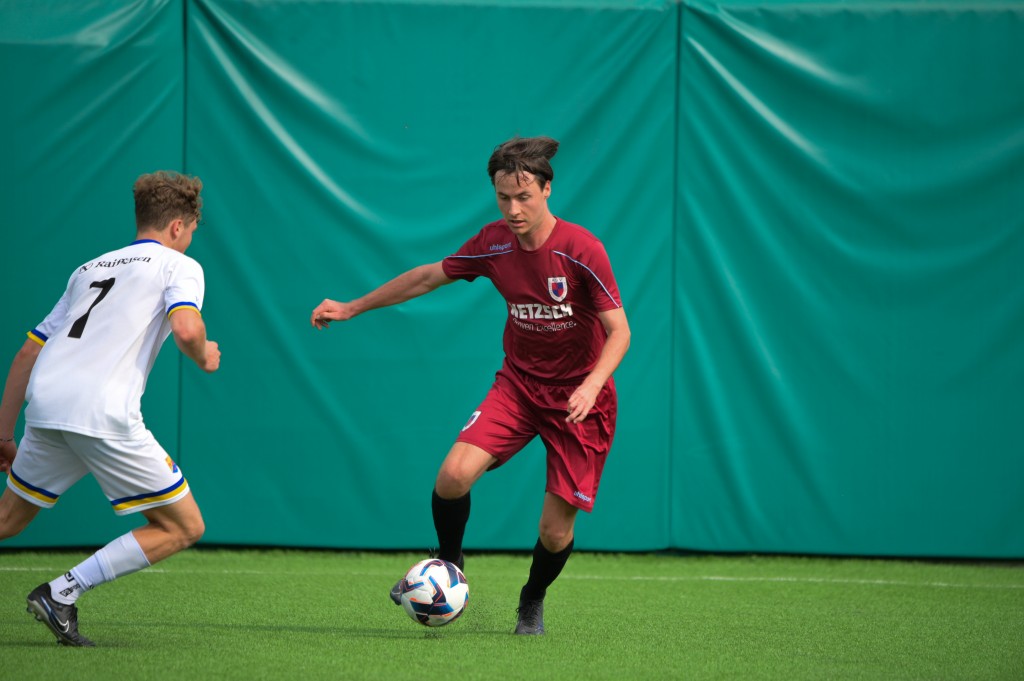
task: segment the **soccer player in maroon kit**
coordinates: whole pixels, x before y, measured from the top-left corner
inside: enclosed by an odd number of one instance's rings
[[[414,268],[350,303],[326,299],[312,311],[311,322],[318,330],[373,309],[401,303],[459,279],[489,278],[505,300],[509,311],[503,337],[505,359],[487,396],[473,413],[440,467],[432,497],[432,512],[438,539],[438,557],[463,567],[462,541],[469,515],[471,486],[487,471],[502,465],[539,435],[547,450],[546,492],[528,580],[520,594],[516,634],[543,635],[543,599],[572,552],[577,510],[591,511],[616,427],[617,401],[612,375],[628,349],[631,334],[608,257],[602,243],[586,229],[553,216],[547,203],[554,174],[550,164],[559,144],[549,137],[515,138],[496,147],[487,166],[503,219],[487,225],[456,252],[440,261]],[[400,604],[401,580],[391,592],[391,599]]]

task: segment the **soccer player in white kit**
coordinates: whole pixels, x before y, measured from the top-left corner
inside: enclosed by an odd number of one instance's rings
[[[220,353],[217,343],[208,340],[200,312],[205,292],[202,266],[186,255],[201,216],[200,179],[163,171],[140,176],[134,185],[137,236],[131,244],[86,262],[71,275],[65,292],[48,316],[32,331],[12,362],[0,404],[0,471],[8,472],[7,486],[0,498],[0,540],[16,535],[29,525],[41,508],[51,508],[68,488],[91,472],[118,515],[141,512],[149,523],[116,539],[67,572],[33,590],[27,597],[28,611],[49,627],[63,646],[94,646],[93,642],[78,632],[76,601],[81,594],[101,584],[142,569],[194,544],[205,532],[203,518],[180,469],[146,428],[139,408],[148,375],[164,341],[172,333],[179,349],[209,374],[219,369]],[[14,437],[15,424],[26,399],[25,432],[19,446]]]

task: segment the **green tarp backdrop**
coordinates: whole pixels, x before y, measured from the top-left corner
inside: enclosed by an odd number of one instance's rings
[[[191,251],[207,271],[205,320],[223,352],[222,371],[208,377],[167,346],[150,379],[143,407],[148,425],[184,469],[206,519],[210,544],[425,549],[434,543],[428,498],[438,464],[499,367],[505,308],[489,282],[464,283],[315,333],[308,314],[323,298],[352,299],[412,266],[441,259],[498,214],[485,168],[492,147],[515,134],[559,138],[551,205],[556,214],[590,228],[609,249],[633,332],[633,345],[618,373],[621,422],[594,513],[577,523],[577,548],[592,550],[680,550],[1024,558],[1024,11],[1017,2],[490,1],[108,0],[0,1],[0,198],[3,204],[0,345],[4,365],[57,299],[75,265],[134,237],[130,185],[139,174],[166,167],[204,179],[205,218]],[[531,548],[543,495],[543,449],[536,443],[475,486],[467,546],[479,549]],[[90,478],[5,547],[101,544],[139,521],[114,516]]]

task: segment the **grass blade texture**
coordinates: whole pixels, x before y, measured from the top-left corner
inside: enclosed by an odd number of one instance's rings
[[[575,554],[545,599],[545,637],[512,636],[518,593],[530,567],[528,554],[468,554],[466,568],[471,595],[465,616],[448,626],[432,630],[415,623],[388,600],[388,589],[422,555],[292,550],[223,550],[203,548],[189,550],[147,570],[99,587],[79,599],[80,630],[98,644],[94,649],[60,649],[49,631],[24,611],[27,592],[86,558],[85,552],[0,551],[0,645],[4,650],[3,678],[14,679],[315,679],[457,679],[461,680],[612,679],[949,680],[1024,679],[1024,569],[1018,564],[740,556]]]

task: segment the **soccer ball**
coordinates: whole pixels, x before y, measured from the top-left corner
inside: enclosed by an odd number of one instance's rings
[[[464,611],[469,598],[469,590],[467,581],[463,573],[455,564],[439,559],[427,559],[417,563],[410,568],[401,584],[401,603],[407,614],[414,620],[426,626],[434,627],[446,625],[458,618]]]

